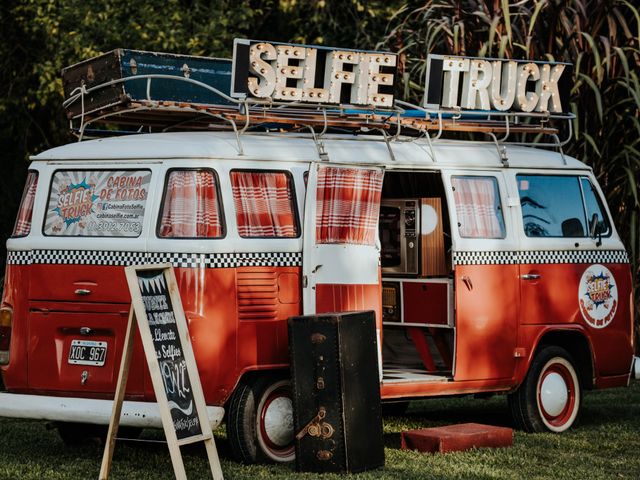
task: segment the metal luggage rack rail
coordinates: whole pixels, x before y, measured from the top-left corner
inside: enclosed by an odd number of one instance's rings
[[[211,86],[193,79],[171,75],[149,74],[117,79],[87,88],[84,84],[74,89],[63,103],[65,110],[80,101],[80,113],[74,115],[69,112],[70,128],[80,141],[91,136],[155,132],[204,130],[212,131],[229,130],[235,133],[239,151],[242,155],[241,135],[250,131],[277,133],[296,131],[308,131],[316,142],[321,159],[326,155],[320,138],[329,131],[361,133],[379,133],[388,146],[393,160],[390,142],[401,141],[412,141],[418,138],[425,138],[429,144],[434,161],[433,143],[460,133],[483,133],[490,139],[473,141],[495,144],[502,158],[505,145],[530,145],[562,149],[572,138],[573,114],[527,113],[450,109],[431,110],[396,99],[393,109],[372,109],[367,107],[277,102],[234,98]],[[154,100],[151,95],[153,80],[187,82],[217,95],[229,103],[220,105],[202,104],[186,102]],[[146,99],[133,100],[128,97],[118,104],[87,111],[87,96],[100,90],[130,81],[146,80]],[[107,129],[87,130],[93,124],[132,127],[132,130],[113,130]],[[559,139],[559,129],[550,123],[559,121],[567,124],[565,139]],[[509,139],[516,134],[521,136],[520,140]]]

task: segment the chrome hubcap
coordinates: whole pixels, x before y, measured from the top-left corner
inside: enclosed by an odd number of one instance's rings
[[[293,411],[291,398],[281,396],[273,399],[266,407],[264,414],[264,431],[270,442],[280,447],[284,447],[288,445],[292,442],[294,433],[293,420]]]
[[[544,379],[541,385],[540,398],[541,406],[548,415],[554,417],[560,415],[567,405],[569,395],[567,386],[565,381],[561,375],[555,372],[550,372]]]

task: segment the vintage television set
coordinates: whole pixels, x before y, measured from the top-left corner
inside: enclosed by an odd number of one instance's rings
[[[381,245],[381,263],[383,275],[393,274],[406,275],[417,275],[419,271],[419,261],[420,205],[418,199],[394,199],[382,201],[380,209],[379,234]]]

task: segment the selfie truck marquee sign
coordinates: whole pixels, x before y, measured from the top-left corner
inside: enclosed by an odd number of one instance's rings
[[[430,55],[427,60],[426,82],[424,106],[430,109],[449,109],[498,111],[502,112],[547,113],[559,115],[568,114],[568,101],[562,98],[570,90],[571,64],[559,63],[462,57],[456,56]]]
[[[281,102],[297,102],[309,104],[338,104],[382,108],[392,107],[397,58],[395,54],[389,53],[314,47],[239,39],[234,42],[232,89],[232,96],[239,98],[251,98]]]

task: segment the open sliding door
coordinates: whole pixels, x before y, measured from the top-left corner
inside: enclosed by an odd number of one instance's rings
[[[328,165],[314,162],[309,171],[305,204],[303,258],[303,305],[305,314],[367,310],[375,310],[377,329],[381,330],[381,281],[379,265],[379,245],[377,233],[383,174],[382,168]]]
[[[518,287],[518,266],[515,260],[518,246],[517,236],[513,229],[514,209],[502,171],[484,172],[459,170],[445,173],[444,178],[449,203],[452,207],[452,226],[456,321],[456,350],[454,380],[459,381],[481,380],[486,382],[512,378],[514,372],[517,350],[519,294]]]

